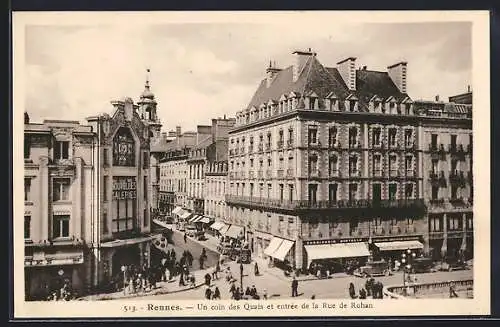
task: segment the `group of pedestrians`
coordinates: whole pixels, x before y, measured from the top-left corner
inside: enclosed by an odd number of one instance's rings
[[[360,294],[356,294],[355,285],[351,282],[348,289],[351,299],[366,299],[371,296],[373,300],[374,299],[383,299],[383,282],[377,281],[373,278],[369,278],[365,283],[365,287],[360,288],[359,293]]]

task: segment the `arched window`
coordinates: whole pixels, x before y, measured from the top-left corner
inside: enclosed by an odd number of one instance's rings
[[[128,128],[121,127],[117,132],[114,138],[113,143],[113,166],[135,166],[135,142]]]

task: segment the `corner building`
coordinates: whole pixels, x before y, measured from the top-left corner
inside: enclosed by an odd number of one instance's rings
[[[112,102],[114,109],[112,115],[102,114],[87,118],[88,125],[81,125],[76,121],[45,120],[42,124],[29,123],[29,116],[25,114],[24,136],[25,188],[25,208],[24,227],[25,249],[25,292],[28,299],[44,299],[53,291],[60,288],[66,280],[77,293],[82,294],[105,285],[113,278],[123,276],[122,266],[141,266],[150,262],[150,242],[153,237],[150,233],[150,177],[149,173],[150,141],[157,126],[150,127],[143,119],[143,110],[147,107],[136,105],[130,97],[122,100]]]
[[[422,127],[406,89],[407,64],[403,62],[390,66],[383,72],[355,68],[356,58],[348,58],[340,62],[333,68],[323,66],[312,51],[295,51],[295,63],[284,70],[270,65],[266,71],[267,77],[260,84],[247,108],[237,113],[235,128],[230,131],[229,152],[229,192],[226,198],[228,209],[228,223],[238,226],[252,246],[255,255],[268,257],[278,265],[306,270],[313,261],[332,260],[342,264],[351,259],[364,260],[369,256],[390,258],[398,256],[408,248],[428,252],[428,227],[423,198],[423,152]]]

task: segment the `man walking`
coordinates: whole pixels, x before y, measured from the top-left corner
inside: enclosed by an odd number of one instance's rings
[[[298,296],[298,282],[295,277],[294,275],[291,286],[292,290],[292,297],[294,297]]]

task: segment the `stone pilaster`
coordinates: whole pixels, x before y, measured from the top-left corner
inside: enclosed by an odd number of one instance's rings
[[[48,163],[49,159],[47,157],[43,157],[40,161],[40,183],[39,181],[40,189],[39,193],[40,197],[40,236],[41,240],[48,240],[49,236],[50,225],[50,221],[49,217],[52,213],[49,207],[49,203],[52,203],[52,197],[50,193],[52,188],[48,186],[50,182],[51,184],[51,179],[49,178]]]
[[[443,244],[441,249],[441,253],[444,254],[446,254],[448,249],[447,244],[447,215],[445,212],[443,215]]]
[[[83,180],[82,158],[74,158],[75,172],[73,183],[73,192],[72,190],[73,197],[72,201],[73,205],[72,216],[71,218],[73,235],[77,238],[82,239],[82,212],[83,208],[82,203],[82,196]]]

